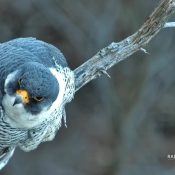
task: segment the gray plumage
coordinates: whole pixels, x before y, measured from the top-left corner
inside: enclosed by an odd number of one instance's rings
[[[47,67],[55,67],[55,64],[53,59],[51,58],[55,57],[54,58],[61,67],[67,67],[67,63],[62,53],[55,47],[49,44],[39,40],[37,40],[34,38],[18,38],[20,39],[16,39],[0,44],[0,77],[1,77],[0,81],[1,89],[3,89],[4,82],[7,75],[15,70],[20,66],[25,63],[31,61],[40,63],[46,66]]]
[[[51,45],[42,41],[37,40],[33,38],[19,38],[11,41],[0,44],[0,92],[1,90],[0,97],[0,138],[0,169],[3,168],[13,154],[15,148],[18,147],[25,151],[30,151],[38,147],[39,144],[43,142],[52,140],[57,132],[61,125],[62,117],[66,123],[65,104],[71,101],[74,95],[74,76],[73,72],[68,67],[65,59],[62,53],[58,49]],[[20,124],[20,127],[14,127],[9,121],[8,112],[4,110],[2,103],[2,99],[6,93],[4,90],[4,85],[7,78],[9,74],[19,69],[26,64],[34,64],[35,65],[26,66],[25,70],[32,68],[33,74],[29,75],[25,75],[25,72],[23,72],[23,83],[21,86],[27,87],[27,83],[29,82],[25,82],[24,74],[27,78],[27,80],[31,81],[30,86],[28,87],[31,94],[44,93],[39,95],[46,95],[47,93],[51,101],[47,100],[47,103],[50,103],[55,100],[54,94],[60,90],[60,85],[54,88],[53,86],[56,86],[55,80],[49,74],[47,68],[54,68],[61,75],[63,75],[63,80],[65,84],[65,87],[62,101],[58,108],[54,109],[50,115],[41,122],[37,124],[33,125],[35,127],[26,127],[25,124]],[[34,87],[38,86],[44,86],[41,90]],[[44,103],[40,104],[40,108],[44,108]],[[34,66],[36,66],[37,71],[35,72]],[[32,81],[33,79],[37,79],[37,82]],[[29,108],[30,113],[33,110]],[[51,88],[55,89],[55,93],[54,92]],[[47,84],[47,81],[51,83]],[[41,67],[41,70],[38,68]]]

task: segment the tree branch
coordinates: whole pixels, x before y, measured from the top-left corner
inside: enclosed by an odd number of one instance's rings
[[[162,28],[166,27],[165,23],[169,19],[167,18],[175,12],[175,0],[162,0],[158,6],[142,26],[137,32],[118,43],[112,43],[108,46],[99,51],[99,52],[86,62],[74,70],[75,78],[75,88],[77,92],[81,87],[82,87],[92,80],[98,77],[103,74],[107,74],[108,75],[106,71],[113,66],[121,61],[125,59],[134,53],[139,50],[146,52],[146,50],[142,48],[145,47],[151,40]]]
[[[165,22],[164,28],[170,28],[175,27],[175,22],[167,22],[166,24]]]

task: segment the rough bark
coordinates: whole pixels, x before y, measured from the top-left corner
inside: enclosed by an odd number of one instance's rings
[[[150,42],[153,37],[155,37],[162,28],[167,27],[166,23],[170,15],[172,15],[175,11],[175,0],[162,0],[157,7],[153,12],[148,18],[139,30],[132,35],[121,41],[117,43],[114,42],[109,45],[101,50],[95,55],[86,62],[74,70],[75,76],[75,83],[76,91],[77,91],[82,87],[92,80],[98,77],[103,74],[107,74],[108,75],[106,71],[113,66],[123,60],[127,58],[134,53],[140,50],[146,52],[146,50],[142,48],[144,47]]]

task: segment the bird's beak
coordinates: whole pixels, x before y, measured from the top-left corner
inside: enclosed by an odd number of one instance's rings
[[[23,103],[22,97],[21,96],[17,96],[15,99],[14,103],[13,104],[14,107],[15,105]]]
[[[29,95],[28,91],[24,90],[20,90],[22,89],[16,91],[16,93],[17,95],[13,105],[20,104],[21,103],[25,104],[29,103]]]

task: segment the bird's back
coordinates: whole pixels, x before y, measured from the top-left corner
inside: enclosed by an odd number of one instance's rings
[[[9,41],[3,44],[5,44],[10,45],[14,47],[16,47],[16,49],[20,48],[26,51],[27,51],[38,58],[39,60],[37,61],[42,61],[40,62],[47,66],[54,66],[53,60],[51,59],[53,56],[62,67],[66,67],[67,65],[67,63],[63,55],[60,51],[60,50],[55,47],[54,46],[50,44],[34,38],[29,37],[31,38],[20,38]]]

